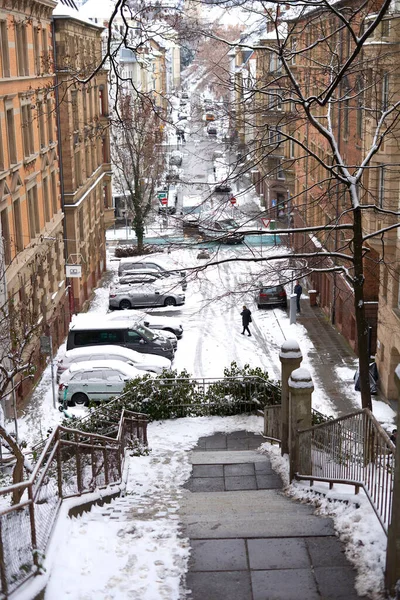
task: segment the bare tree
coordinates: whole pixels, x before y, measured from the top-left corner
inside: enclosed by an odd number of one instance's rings
[[[165,159],[162,148],[162,143],[164,139],[164,122],[154,110],[153,104],[144,97],[135,97],[131,95],[125,94],[120,99],[117,113],[113,123],[112,136],[112,160],[116,182],[120,189],[125,195],[128,209],[132,212],[133,226],[137,239],[137,251],[142,252],[146,219],[155,201],[156,190],[160,183],[164,168]]]

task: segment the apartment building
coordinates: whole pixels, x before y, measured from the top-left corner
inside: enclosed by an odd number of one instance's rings
[[[53,73],[51,16],[56,3],[52,0],[32,0],[28,3],[1,4],[0,12],[0,212],[5,278],[8,298],[15,307],[21,306],[20,315],[29,313],[30,327],[35,326],[37,336],[43,333],[52,335],[54,347],[63,338],[68,320],[68,307],[65,296],[64,251],[62,215],[59,176],[59,160],[55,114],[56,108]],[[31,380],[25,380],[17,389],[18,397],[24,396],[31,385]],[[44,359],[37,351],[36,362],[38,366],[44,366]]]
[[[114,211],[112,203],[107,71],[103,69],[95,70],[101,61],[101,35],[104,28],[84,18],[70,3],[66,0],[61,2],[53,12],[55,43],[55,61],[60,141],[60,153],[62,160],[63,206],[65,215],[66,263],[81,266],[81,277],[68,279],[75,312],[81,310],[106,268],[105,230],[114,223]]]

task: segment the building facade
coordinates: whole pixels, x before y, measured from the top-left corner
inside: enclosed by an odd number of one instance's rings
[[[78,11],[71,11],[61,3],[53,13],[55,40],[55,66],[56,70],[60,144],[60,151],[62,159],[63,205],[65,215],[66,263],[81,266],[81,277],[69,279],[69,289],[72,294],[74,312],[81,310],[106,268],[105,230],[114,223],[114,210],[112,204],[108,93],[107,71],[102,69],[93,74],[96,67],[101,61],[101,35],[103,28],[80,17]],[[78,84],[77,78],[87,82]]]
[[[63,340],[68,320],[68,307],[65,295],[63,215],[61,205],[56,119],[56,104],[54,91],[51,16],[56,3],[52,0],[33,0],[29,3],[10,3],[4,0],[0,4],[0,208],[1,227],[3,242],[4,270],[8,298],[14,307],[24,307],[24,314],[29,313],[31,325],[37,324],[35,338],[44,333],[52,335],[54,347]],[[32,380],[25,380],[17,389],[18,397],[25,396]],[[44,357],[40,357],[37,347],[35,363],[44,366]]]

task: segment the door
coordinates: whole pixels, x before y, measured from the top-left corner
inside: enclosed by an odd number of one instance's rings
[[[140,334],[133,330],[128,330],[126,333],[126,347],[130,348],[139,352],[144,353],[149,352],[148,348],[147,350],[148,345],[144,339],[140,335]]]
[[[113,369],[103,369],[103,375],[105,382],[105,391],[103,399],[107,400],[113,396],[120,395],[125,385],[125,379],[123,375],[119,372]]]

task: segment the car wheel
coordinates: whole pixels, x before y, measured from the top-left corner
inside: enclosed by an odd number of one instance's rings
[[[87,405],[89,402],[89,400],[85,393],[77,393],[73,395],[71,399],[73,403],[74,403],[77,405]]]
[[[257,308],[260,309],[262,308],[261,304],[257,304]]]
[[[167,297],[164,302],[164,306],[176,306],[176,300],[172,297]]]
[[[119,305],[119,308],[123,310],[131,309],[131,304],[129,300],[125,299],[121,300],[121,301]]]

